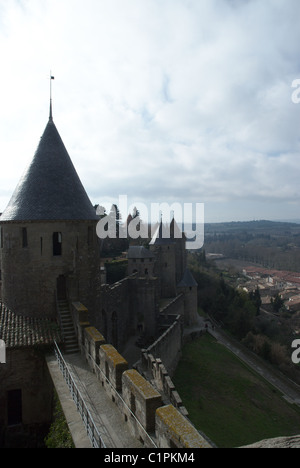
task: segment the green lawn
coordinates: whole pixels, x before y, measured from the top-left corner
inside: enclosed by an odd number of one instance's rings
[[[236,447],[258,441],[267,438],[300,434],[300,409],[295,405],[290,405],[282,397],[280,392],[275,389],[243,363],[222,345],[209,335],[204,335],[203,337],[185,346],[183,350],[183,356],[172,379],[189,413],[189,417],[196,427],[203,432],[219,447]]]

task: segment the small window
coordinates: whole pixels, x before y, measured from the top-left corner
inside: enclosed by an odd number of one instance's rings
[[[15,389],[17,390],[12,390],[8,391],[7,396],[7,408],[8,422],[8,426],[16,425],[22,423],[22,393],[21,389]]]
[[[28,241],[27,232],[27,228],[23,227],[22,230],[22,247],[24,248],[28,247]]]
[[[53,256],[61,256],[62,254],[62,234],[59,232],[54,232],[53,235]]]

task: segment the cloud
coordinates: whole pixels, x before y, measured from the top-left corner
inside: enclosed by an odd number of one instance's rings
[[[3,102],[0,111],[0,151],[7,156],[1,179],[0,200],[4,204],[34,152],[47,120],[49,75],[50,68],[55,76],[53,91],[54,120],[85,187],[95,203],[125,193],[139,200],[204,202],[208,204],[228,202],[228,218],[235,216],[231,202],[240,199],[262,206],[280,201],[297,207],[299,164],[299,106],[292,103],[292,81],[300,77],[300,61],[298,52],[300,3],[296,0],[251,0],[247,1],[221,0],[88,0],[83,3],[78,0],[35,0],[25,1],[7,0],[1,7],[0,44],[4,66],[0,81]]]

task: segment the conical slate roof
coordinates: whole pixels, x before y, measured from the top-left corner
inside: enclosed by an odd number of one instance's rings
[[[172,244],[177,240],[175,239],[180,239],[184,238],[185,240],[185,235],[183,231],[179,227],[174,218],[173,218],[170,224],[171,225],[165,224],[161,221],[158,225],[154,234],[150,242],[150,245],[167,245]]]
[[[29,167],[19,182],[7,207],[0,218],[0,222],[5,221],[62,220],[94,220],[98,219],[94,208],[86,193],[60,136],[50,114],[50,118],[42,136],[34,157]]]
[[[198,285],[189,269],[186,269],[183,277],[179,284],[176,286],[181,287],[193,287]]]

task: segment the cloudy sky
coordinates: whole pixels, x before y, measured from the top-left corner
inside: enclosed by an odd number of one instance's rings
[[[204,204],[206,222],[258,219],[300,219],[300,102],[300,4],[297,0],[0,0],[1,101],[0,110],[0,212],[4,209],[20,177],[33,156],[48,120],[50,69],[55,78],[52,82],[54,121],[92,202],[104,205],[118,202],[120,195],[127,195],[128,204],[175,203]]]

